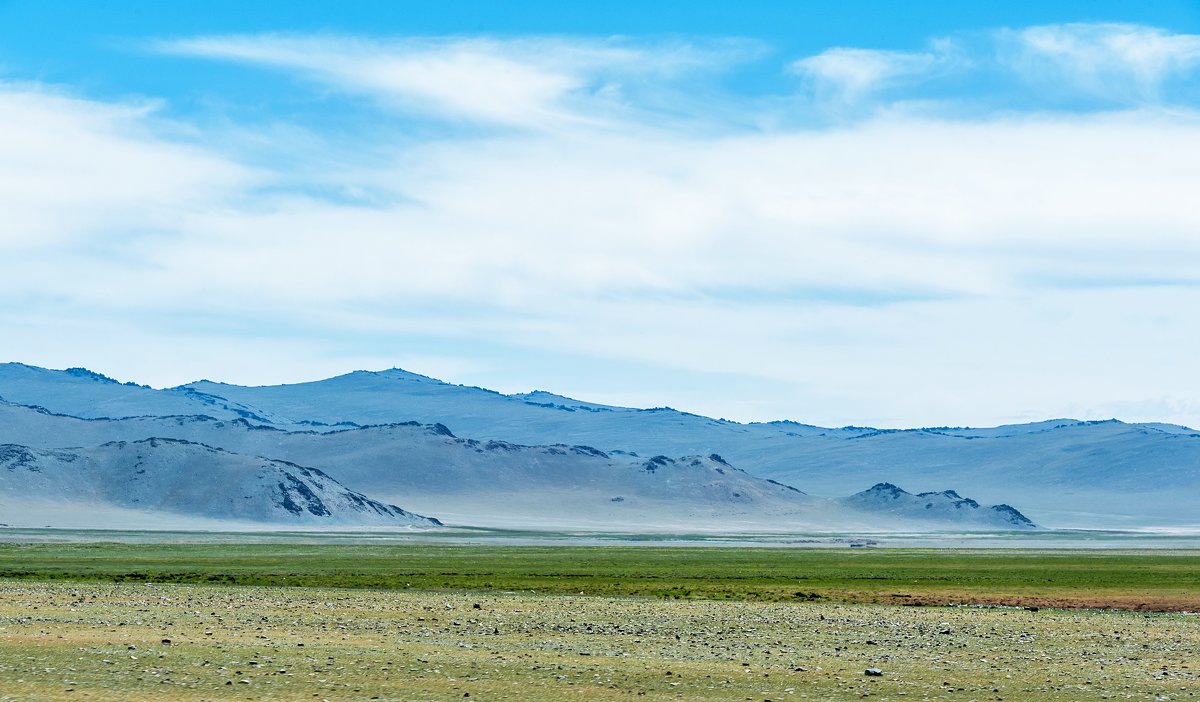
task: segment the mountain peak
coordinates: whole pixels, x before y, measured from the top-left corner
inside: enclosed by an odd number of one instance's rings
[[[447,383],[438,379],[413,372],[397,367],[376,371],[369,371],[363,370],[354,372],[350,375],[360,374],[364,374],[387,380],[398,380],[414,382],[428,383],[441,385]]]
[[[949,489],[942,491],[937,491],[923,492],[916,495],[919,497],[940,496],[944,496],[953,500],[961,500],[965,499],[954,490]]]
[[[896,499],[904,495],[912,495],[896,485],[889,482],[881,482],[874,485],[866,490],[859,493],[861,495],[885,495]]]

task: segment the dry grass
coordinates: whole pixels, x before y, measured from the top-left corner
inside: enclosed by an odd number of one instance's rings
[[[1200,621],[1189,615],[1116,612],[694,601],[611,597],[144,584],[0,582],[0,699],[7,700],[427,700],[835,700],[869,698],[891,700],[1010,700],[1185,699],[1199,697]],[[868,666],[883,669],[881,678],[862,675]]]

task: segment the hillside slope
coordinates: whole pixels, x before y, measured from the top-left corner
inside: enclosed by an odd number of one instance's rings
[[[200,444],[174,439],[151,438],[132,442],[116,441],[89,448],[39,449],[13,444],[0,444],[0,495],[7,499],[3,522],[30,521],[39,524],[67,520],[77,524],[84,513],[102,514],[113,508],[163,515],[165,522],[177,522],[184,516],[208,521],[299,526],[333,525],[436,526],[439,522],[366,497],[348,489],[323,472],[287,462],[244,456]],[[34,515],[21,504],[38,505]]]

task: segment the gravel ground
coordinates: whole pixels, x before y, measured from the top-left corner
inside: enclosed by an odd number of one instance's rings
[[[465,700],[847,700],[867,697],[886,700],[1180,700],[1200,697],[1200,617],[1185,614],[877,605],[781,604],[556,596],[213,586],[0,582],[0,700]],[[864,675],[866,668],[878,668],[883,675]]]

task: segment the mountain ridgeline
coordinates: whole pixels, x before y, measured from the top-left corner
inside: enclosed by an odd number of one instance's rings
[[[1111,527],[1185,523],[1196,515],[1195,487],[1200,486],[1200,433],[1172,425],[1062,420],[988,429],[882,430],[856,427],[824,428],[790,422],[742,424],[662,408],[642,410],[589,403],[543,392],[514,395],[450,384],[399,370],[351,373],[320,382],[249,388],[206,381],[161,390],[117,381],[83,369],[56,371],[18,364],[0,364],[0,440],[12,454],[35,458],[0,464],[0,499],[8,506],[0,521],[12,523],[20,499],[93,506],[97,510],[269,524],[435,525],[414,512],[457,524],[535,527],[682,528],[722,530],[1025,529],[1042,525]],[[241,505],[168,476],[173,472],[222,477],[217,484],[241,488]],[[129,458],[113,458],[135,445],[152,455],[140,469],[162,474],[152,480],[129,470]],[[315,495],[327,514],[314,514],[305,493],[286,489],[294,478]],[[948,489],[970,486],[973,500]],[[148,438],[178,441],[146,448]],[[55,492],[54,479],[74,483]],[[112,486],[138,484],[136,492]]]

